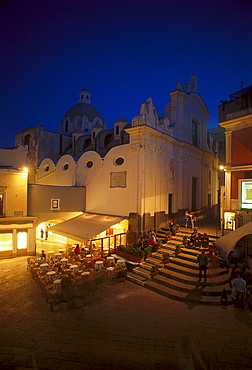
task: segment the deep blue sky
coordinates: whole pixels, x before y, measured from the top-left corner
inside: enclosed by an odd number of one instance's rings
[[[89,88],[92,104],[101,112],[110,128],[117,118],[123,117],[131,121],[134,116],[139,114],[140,105],[151,96],[160,116],[164,109],[169,100],[169,92],[175,89],[178,81],[183,85],[189,82],[192,72],[196,72],[199,84],[198,91],[205,101],[211,115],[208,127],[216,127],[218,118],[217,113],[221,99],[229,99],[229,94],[240,90],[242,81],[244,87],[252,85],[252,30],[251,26],[252,12],[252,0],[65,0],[1,0],[0,5],[0,76],[1,81],[0,102],[0,148],[14,146],[15,134],[27,127],[42,125],[48,130],[57,131],[65,112],[72,106],[78,103],[79,93],[82,88]]]

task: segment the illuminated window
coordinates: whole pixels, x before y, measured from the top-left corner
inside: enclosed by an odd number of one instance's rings
[[[60,210],[60,199],[51,199],[51,210]]]
[[[12,233],[0,233],[0,252],[2,251],[6,251],[11,250],[13,249],[12,244],[13,244],[12,237],[13,237]]]
[[[27,247],[27,232],[23,231],[22,232],[18,232],[17,235],[17,249],[26,249]]]
[[[0,193],[0,217],[3,217],[4,215],[4,194],[2,193]]]
[[[252,181],[244,180],[243,181],[242,179],[240,188],[241,190],[241,201],[240,203],[241,209],[252,209]]]

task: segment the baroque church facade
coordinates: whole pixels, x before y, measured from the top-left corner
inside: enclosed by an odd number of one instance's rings
[[[30,189],[28,210],[30,215],[35,215],[47,223],[52,218],[56,223],[64,221],[82,212],[111,216],[118,216],[129,221],[129,227],[136,237],[151,228],[156,230],[167,224],[169,217],[187,209],[191,211],[204,210],[211,211],[218,203],[218,159],[207,139],[207,121],[209,117],[208,109],[202,98],[198,93],[197,75],[193,74],[188,84],[183,86],[179,82],[175,90],[170,92],[170,100],[165,107],[163,115],[159,116],[151,98],[141,104],[140,111],[130,122],[123,118],[117,119],[112,128],[108,128],[102,115],[91,103],[91,93],[86,89],[81,90],[78,103],[69,109],[64,116],[57,133],[45,130],[43,126],[29,127],[16,135],[15,146],[28,146],[29,185]],[[60,202],[61,208],[52,210],[49,203],[54,198]],[[35,210],[37,204],[42,205]],[[69,203],[70,198],[74,201]],[[69,198],[68,190],[71,194]]]

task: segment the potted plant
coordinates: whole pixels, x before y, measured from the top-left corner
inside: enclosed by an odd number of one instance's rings
[[[144,257],[147,258],[152,256],[152,246],[149,246],[145,247],[143,251],[144,251]]]
[[[172,232],[169,230],[167,230],[166,232],[165,230],[166,242],[172,239]]]
[[[151,276],[154,276],[159,273],[159,266],[156,264],[152,266],[151,271]]]
[[[175,224],[174,226],[175,230],[175,232],[180,232],[180,225],[179,224]]]
[[[117,247],[117,248],[116,254],[125,258],[139,263],[144,261],[144,257],[145,255],[144,251],[139,249],[135,244],[132,244],[128,246],[121,245]]]
[[[162,259],[162,263],[165,264],[170,262],[170,253],[166,252],[164,253],[163,254]]]
[[[183,237],[183,244],[186,245],[187,245],[188,241],[188,237],[189,236],[185,235]]]
[[[158,239],[156,243],[156,245],[157,249],[163,248],[162,247],[162,240],[160,239]]]
[[[177,244],[175,248],[175,253],[176,255],[182,252],[181,244]]]
[[[198,226],[196,226],[195,228],[194,226],[193,232],[196,233],[198,232]]]

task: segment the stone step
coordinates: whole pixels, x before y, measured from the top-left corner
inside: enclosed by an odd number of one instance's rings
[[[221,305],[220,296],[202,295],[201,291],[201,287],[199,285],[199,288],[189,292],[190,293],[180,291],[176,291],[153,280],[150,280],[145,282],[144,286],[146,288],[156,292],[171,299],[184,302],[186,303],[190,303],[202,305]],[[229,297],[229,302],[227,303],[231,304],[232,300],[230,296]]]
[[[136,267],[135,269],[134,267],[133,273],[138,274],[136,275],[140,275],[145,278],[150,278],[150,270],[140,267]]]
[[[154,264],[154,265],[158,263],[162,262],[162,255],[160,254],[155,253],[155,256],[153,253],[152,257],[149,257],[144,261],[150,264]]]
[[[180,257],[182,256],[179,255],[173,259],[172,260],[171,262],[176,265],[183,267],[188,268],[195,270],[198,270],[198,265],[197,260],[192,261],[190,260],[186,260]]]
[[[169,270],[167,265],[166,264],[164,268],[160,270],[160,274],[171,279],[182,282],[184,284],[196,284],[198,279],[198,274],[185,275],[183,271],[184,270],[177,271]],[[213,270],[213,271],[209,269],[207,272],[207,285],[210,286],[219,286],[229,284],[229,277],[227,272],[223,274],[223,269],[217,269]]]
[[[197,269],[193,269],[190,267],[185,267],[181,265],[177,264],[173,262],[176,259],[172,259],[171,262],[165,265],[165,270],[172,272],[176,272],[181,273],[187,276],[196,277],[198,277],[198,271],[195,270]],[[207,273],[209,277],[213,277],[222,274],[227,274],[227,270],[225,269],[208,269]]]
[[[222,289],[226,289],[229,295],[231,293],[231,289],[228,283],[227,282],[223,282],[223,284],[216,286],[218,285],[211,285],[207,283],[209,282],[203,283],[198,283],[197,281],[193,282],[193,281],[185,283],[181,281],[175,280],[172,278],[170,278],[160,274],[157,275],[153,277],[152,276],[152,280],[156,282],[166,286],[176,291],[180,291],[188,293],[193,292],[196,290],[200,290],[200,291],[202,295],[221,296]]]
[[[146,261],[141,263],[140,264],[139,268],[144,269],[148,271],[150,271],[153,265],[155,265],[155,263],[149,262],[149,263]]]
[[[146,282],[147,278],[133,272],[127,272],[127,279],[139,285],[144,286],[145,282]]]

